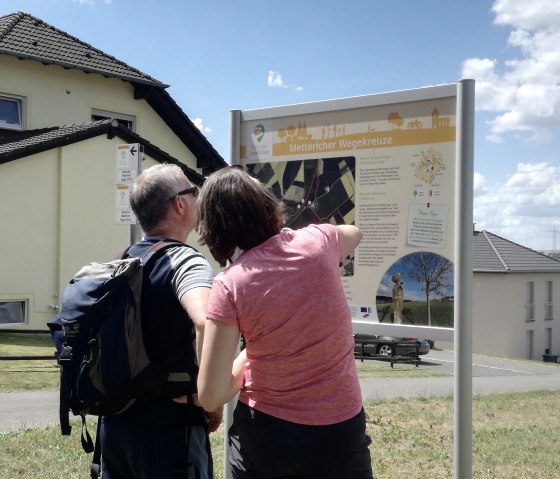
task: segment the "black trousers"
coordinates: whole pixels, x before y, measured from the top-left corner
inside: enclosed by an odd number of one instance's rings
[[[257,411],[243,403],[238,402],[234,415],[233,423],[229,431],[229,460],[235,479],[373,479],[369,447],[371,440],[365,430],[365,414],[363,410],[356,416],[341,423],[325,426],[309,426],[288,422]]]
[[[203,419],[203,412],[197,408],[196,419],[188,411],[189,405],[178,404],[170,400],[166,401],[141,404],[130,411],[119,415],[101,418],[102,479],[213,479],[213,464],[209,439],[206,425]]]

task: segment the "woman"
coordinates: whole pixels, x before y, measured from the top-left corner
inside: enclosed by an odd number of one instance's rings
[[[359,244],[362,234],[352,225],[315,224],[299,230],[284,229],[282,203],[263,185],[240,168],[235,166],[222,169],[208,178],[201,192],[198,207],[198,225],[201,239],[221,266],[233,262],[215,278],[210,294],[198,384],[199,399],[205,410],[214,410],[240,393],[232,426],[229,431],[230,461],[234,478],[292,478],[351,479],[372,478],[371,461],[368,447],[371,441],[366,434],[359,382],[356,374],[350,313],[340,279],[339,264]],[[241,332],[244,336],[247,346],[236,359],[236,353]]]

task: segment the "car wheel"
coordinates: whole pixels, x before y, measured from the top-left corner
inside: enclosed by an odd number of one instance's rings
[[[390,345],[386,344],[382,345],[381,344],[378,348],[378,354],[382,356],[391,356],[392,354],[392,348]]]

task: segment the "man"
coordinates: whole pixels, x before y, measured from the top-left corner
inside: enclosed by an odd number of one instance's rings
[[[165,250],[145,273],[142,294],[142,323],[144,340],[149,357],[172,373],[160,398],[141,402],[121,414],[103,417],[100,435],[101,439],[103,479],[135,479],[190,478],[213,479],[213,468],[208,433],[215,431],[221,422],[222,410],[207,414],[198,405],[195,389],[203,337],[207,302],[213,277],[212,269],[203,256],[191,247],[179,245]],[[160,240],[174,240],[184,242],[196,225],[196,205],[197,187],[192,185],[178,166],[165,164],[153,166],[142,172],[135,181],[130,199],[131,206],[146,236],[129,250],[130,256],[140,256]]]

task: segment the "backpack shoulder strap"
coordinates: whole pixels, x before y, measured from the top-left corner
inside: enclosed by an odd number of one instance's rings
[[[175,247],[188,247],[185,243],[175,240],[161,240],[146,249],[143,253],[137,256],[142,260],[142,262],[145,269],[149,263],[150,265],[162,256],[166,250]]]
[[[167,239],[163,239],[158,241],[145,249],[143,253],[134,255],[133,256],[130,252],[134,245],[131,245],[124,249],[115,259],[124,259],[132,257],[138,257],[142,259],[144,263],[148,260],[155,254],[170,248],[175,247],[189,247],[196,251],[196,249],[191,246],[184,243],[178,240]]]

